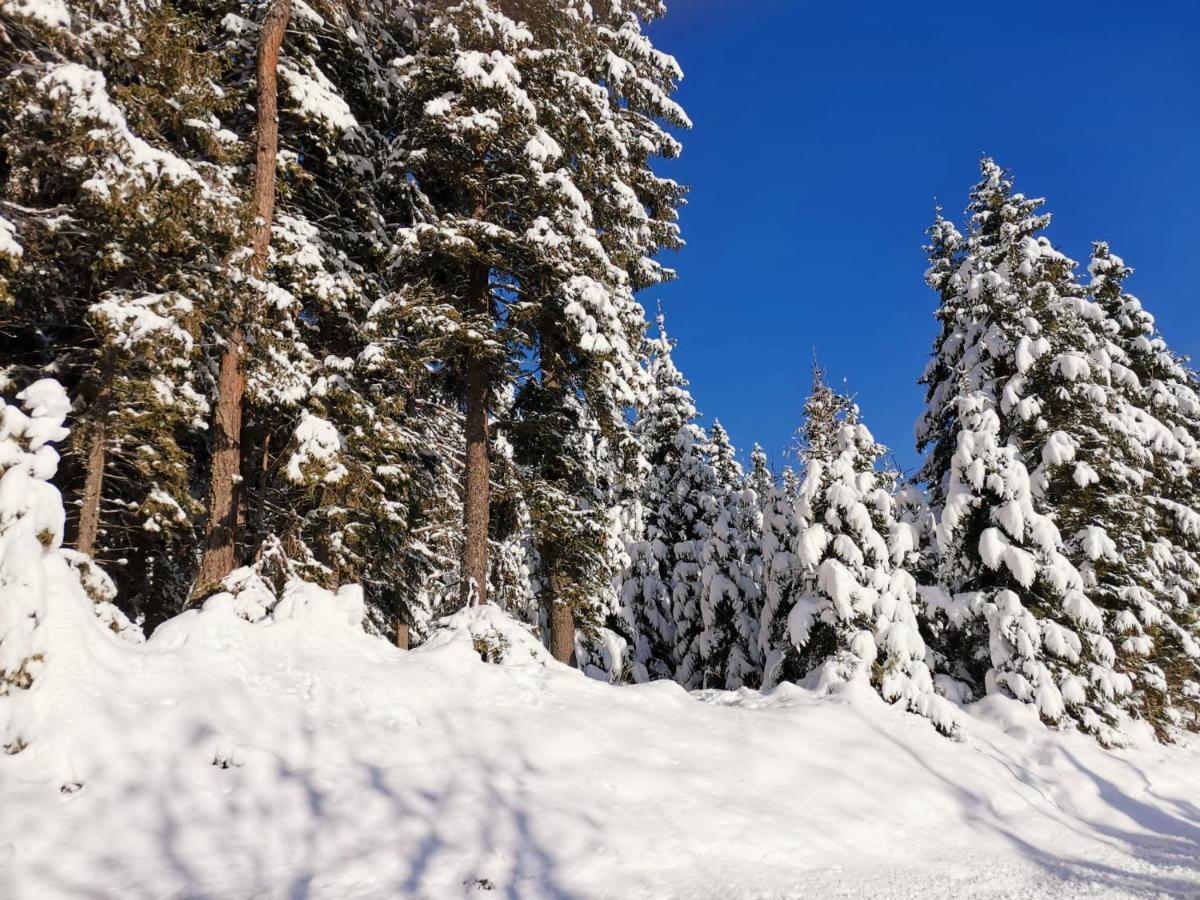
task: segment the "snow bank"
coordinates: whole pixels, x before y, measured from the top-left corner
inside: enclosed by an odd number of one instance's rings
[[[994,696],[966,710],[958,743],[941,738],[927,721],[887,704],[862,680],[825,696],[788,683],[771,692],[687,692],[671,681],[615,688],[553,661],[532,634],[494,607],[467,609],[442,621],[422,648],[406,653],[362,631],[362,593],[353,587],[333,592],[300,581],[270,547],[202,605],[164,624],[143,644],[107,612],[109,584],[85,558],[61,549],[62,500],[50,485],[66,402],[58,385],[41,381],[23,394],[25,410],[4,406],[0,447],[0,604],[5,652],[32,677],[8,680],[0,692],[0,733],[20,736],[0,758],[0,896],[24,899],[84,896],[455,897],[496,889],[511,897],[1020,896],[1179,894],[1200,892],[1200,752],[1160,745],[1107,753],[1085,734],[1047,731],[1031,706]]]
[[[993,696],[965,716],[963,742],[945,740],[925,721],[886,705],[868,686],[821,698],[800,687],[690,695],[671,682],[613,688],[549,660],[533,637],[492,608],[467,610],[444,622],[423,648],[406,653],[362,632],[354,621],[354,597],[330,594],[252,623],[224,599],[171,620],[142,645],[131,645],[98,625],[81,595],[51,584],[44,640],[53,660],[38,677],[38,738],[19,754],[0,758],[0,894],[20,898],[74,896],[456,897],[492,888],[511,897],[727,897],[777,895],[1110,896],[1200,891],[1200,768],[1195,750],[1159,747],[1110,753],[1084,735],[1047,731],[1029,706]]]

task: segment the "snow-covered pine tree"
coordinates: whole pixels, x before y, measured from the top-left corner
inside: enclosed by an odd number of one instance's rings
[[[401,102],[401,83],[389,63],[406,55],[414,38],[410,4],[364,0],[352,4],[321,2],[307,4],[292,21],[279,58],[280,116],[279,198],[268,272],[276,302],[249,324],[257,351],[247,359],[246,469],[243,494],[246,516],[245,551],[281,545],[300,574],[330,586],[356,581],[363,587],[369,627],[392,637],[400,625],[411,643],[423,641],[433,620],[453,608],[461,543],[462,418],[401,315],[390,283],[395,223],[413,219],[412,188],[388,163]],[[238,58],[253,53],[257,30],[251,3],[240,18],[228,15],[226,52]]]
[[[109,565],[127,609],[155,620],[178,610],[191,575],[191,554],[184,552],[196,507],[190,491],[209,387],[194,333],[231,287],[220,265],[240,231],[237,214],[241,194],[233,164],[237,138],[221,124],[233,98],[221,89],[222,61],[204,50],[213,38],[215,22],[181,12],[170,3],[75,5],[65,17],[40,17],[38,5],[15,9],[0,25],[5,37],[26,49],[0,87],[0,138],[6,163],[0,176],[0,202],[28,264],[10,272],[0,315],[6,378],[23,384],[52,368],[75,401],[76,413],[71,445],[59,480],[72,503],[71,529],[79,546]]]
[[[917,619],[916,582],[907,568],[916,557],[912,528],[898,519],[895,499],[879,464],[887,449],[876,443],[851,399],[830,389],[819,368],[814,368],[814,386],[806,407],[800,452],[805,474],[799,493],[797,514],[803,523],[796,544],[796,574],[784,645],[776,648],[782,678],[808,681],[819,690],[830,690],[840,683],[857,680],[871,683],[885,699],[929,718],[940,731],[955,731],[953,707],[935,692]]]
[[[292,11],[292,0],[272,0],[263,11],[255,47],[254,127],[255,159],[247,235],[247,252],[240,256],[249,290],[241,292],[225,305],[215,330],[221,349],[211,427],[203,545],[193,595],[196,599],[208,593],[237,567],[243,538],[243,503],[245,499],[242,452],[247,384],[246,356],[263,308],[278,310],[285,306],[279,296],[268,298],[268,272],[277,189],[279,121],[278,112],[278,59]]]
[[[742,487],[745,476],[741,465],[736,457],[736,452],[727,432],[718,420],[714,419],[710,435],[709,457],[720,488],[724,493],[731,494]]]
[[[493,489],[490,520],[489,603],[494,603],[512,617],[545,633],[544,609],[541,603],[543,572],[534,542],[534,529],[529,501],[526,474],[516,462],[517,450],[509,440],[504,424],[515,419],[511,412],[514,398],[510,389],[497,406],[497,426],[493,432]],[[457,570],[453,582],[458,587]]]
[[[1200,417],[1196,378],[1185,360],[1172,353],[1139,301],[1123,289],[1131,269],[1102,242],[1093,245],[1087,303],[1081,305],[1090,339],[1087,370],[1100,385],[1088,393],[1095,397],[1103,387],[1107,415],[1092,415],[1102,439],[1085,430],[1082,441],[1072,434],[1077,476],[1062,486],[1056,505],[1074,539],[1067,546],[1076,552],[1093,596],[1107,613],[1107,634],[1115,649],[1118,669],[1129,674],[1135,685],[1126,705],[1165,738],[1175,726],[1197,728],[1200,698],[1197,605],[1200,594],[1200,523],[1196,490]],[[1089,406],[1082,397],[1064,411],[1078,419]]]
[[[1050,722],[1070,718],[1107,739],[1117,739],[1109,724],[1116,717],[1115,699],[1130,692],[1129,678],[1112,671],[1112,649],[1103,634],[1103,614],[1085,594],[1082,576],[1066,557],[1057,526],[1034,495],[1028,470],[1064,444],[1043,414],[1062,377],[1062,368],[1075,365],[1067,347],[1053,344],[1069,326],[1079,295],[1070,262],[1040,234],[1050,218],[1039,210],[1043,203],[1013,192],[1011,179],[993,160],[981,162],[982,180],[970,191],[970,232],[965,239],[939,216],[931,231],[929,284],[940,293],[942,330],[922,382],[927,386],[927,409],[918,427],[918,447],[927,453],[922,475],[933,497],[941,556],[941,580],[952,596],[933,604],[940,651],[976,689],[1001,690],[1035,705]]]
[[[755,492],[761,504],[776,482],[775,475],[771,472],[766,452],[759,444],[755,443],[751,452],[751,465],[750,470],[746,475],[746,485]]]
[[[757,687],[762,681],[762,660],[758,631],[762,608],[762,514],[757,493],[747,485],[724,490],[717,477],[720,508],[710,534],[701,550],[701,613],[703,628],[700,645],[703,663],[702,686],[733,689],[744,686]]]
[[[710,440],[704,429],[693,421],[685,424],[676,434],[674,441],[677,454],[673,468],[660,468],[659,473],[670,510],[664,518],[679,523],[678,538],[674,546],[674,564],[671,577],[672,616],[675,624],[675,680],[689,690],[704,686],[706,651],[704,605],[704,548],[713,535],[713,530],[721,510],[723,497],[707,455]]]
[[[51,379],[40,379],[15,395],[20,406],[0,400],[0,750],[11,755],[26,747],[28,718],[16,709],[21,694],[31,686],[47,662],[47,640],[42,628],[51,603],[69,604],[72,599],[58,593],[67,590],[82,598],[90,595],[98,619],[114,632],[139,642],[142,634],[111,602],[111,582],[83,555],[62,546],[66,516],[60,492],[51,483],[60,460],[55,445],[68,435],[63,423],[72,405],[60,383]]]
[[[414,326],[429,338],[463,400],[467,434],[465,586],[483,587],[486,560],[488,466],[487,411],[511,368],[536,352],[543,384],[565,396],[575,391],[601,426],[619,430],[624,422],[623,409],[639,401],[641,371],[636,358],[643,314],[631,292],[665,276],[649,257],[661,246],[678,242],[674,209],[681,193],[672,183],[655,177],[646,163],[652,155],[673,155],[678,149],[656,120],[687,124],[669,96],[679,72],[671,59],[655,51],[640,32],[640,20],[657,9],[542,2],[506,6],[477,1],[451,5],[426,20],[413,53],[398,62],[408,125],[396,143],[398,165],[417,193],[417,223],[402,231],[396,270]]]
[[[787,646],[787,618],[794,600],[793,588],[796,581],[796,562],[794,551],[803,523],[798,516],[795,502],[798,485],[790,467],[784,474],[792,473],[790,480],[774,479],[766,469],[766,456],[760,452],[760,458],[752,457],[754,464],[750,477],[751,481],[766,485],[759,501],[762,517],[759,555],[762,561],[760,621],[758,627],[759,655],[763,665],[763,687],[772,687],[782,676],[783,653]]]
[[[672,677],[689,687],[697,687],[703,674],[699,640],[701,631],[699,550],[710,532],[716,511],[716,479],[705,455],[707,437],[696,423],[697,412],[686,382],[672,360],[672,346],[662,315],[658,316],[658,333],[652,344],[650,371],[654,385],[649,404],[641,410],[634,428],[649,466],[641,500],[644,524],[644,536],[629,547],[630,570],[622,588],[622,605],[634,639],[632,677],[637,681]]]
[[[520,394],[513,421],[505,423],[505,431],[515,450],[513,459],[520,468],[539,565],[538,579],[545,606],[545,626],[552,656],[565,662],[576,659],[576,629],[595,636],[605,619],[602,596],[611,581],[606,538],[607,516],[604,501],[611,488],[611,472],[602,471],[596,445],[599,429],[572,395],[528,383]],[[555,617],[569,617],[569,623],[555,623]]]
[[[60,458],[53,445],[68,436],[62,424],[71,405],[59,383],[43,378],[16,396],[25,408],[0,402],[0,698],[31,685],[44,656],[39,626],[46,613],[48,594],[46,556],[60,551],[65,517],[60,495],[49,482],[55,473]],[[11,732],[7,714],[0,735],[0,748],[11,754],[24,746],[22,735]]]
[[[594,602],[602,626],[594,633],[582,632],[577,641],[581,669],[592,676],[617,683],[629,681],[632,642],[624,609],[621,602],[621,590],[630,565],[629,545],[640,538],[644,531],[640,486],[646,467],[640,446],[633,439],[620,446],[605,438],[599,438],[594,449],[597,470],[607,474],[596,500],[604,518],[605,557],[610,581],[601,588]]]
[[[793,499],[797,496],[801,482],[801,478],[791,465],[785,465],[782,471],[780,480],[784,495]]]
[[[538,183],[548,194],[543,213],[562,206],[564,160],[578,160],[569,177],[582,202],[565,203],[565,211],[539,217],[533,225],[545,245],[532,270],[525,273],[521,289],[527,297],[542,296],[539,316],[518,327],[538,350],[541,388],[558,397],[557,406],[569,415],[549,413],[560,422],[571,420],[570,409],[578,400],[586,428],[565,440],[580,447],[606,447],[608,463],[631,456],[628,413],[644,392],[643,370],[638,364],[645,316],[633,293],[674,276],[653,259],[659,248],[680,246],[675,214],[682,192],[674,182],[658,177],[648,165],[652,156],[674,157],[680,149],[663,124],[687,127],[687,118],[670,97],[680,73],[674,60],[656,50],[642,32],[643,23],[663,13],[660,3],[608,4],[573,3],[549,16],[533,5],[513,8],[533,33],[535,43],[555,46],[555,53],[524,83],[538,108],[555,111],[540,122],[558,156],[546,156],[546,174]],[[547,572],[545,601],[550,621],[550,643],[555,657],[563,658],[575,644],[573,626],[581,625],[595,644],[595,603],[573,608],[588,594],[568,587],[580,573],[612,566],[596,558],[571,572]],[[540,555],[547,562],[570,559],[592,543],[587,535],[606,514],[597,507],[597,492],[610,493],[616,475],[597,472],[592,484],[566,489],[576,506],[590,511],[578,521],[589,525],[573,538],[558,530],[566,543],[561,548],[543,547]],[[571,543],[577,551],[562,552]]]
[[[717,511],[710,534],[700,549],[701,575],[701,616],[703,627],[700,644],[703,671],[702,686],[736,688],[746,685],[757,686],[761,681],[761,662],[757,631],[761,608],[761,512],[757,493],[750,489],[728,434],[718,421],[714,420],[708,454],[716,483],[715,500]]]

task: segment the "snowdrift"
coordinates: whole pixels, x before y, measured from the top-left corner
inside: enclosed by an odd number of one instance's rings
[[[102,627],[65,566],[49,579],[42,639],[47,659],[24,701],[36,715],[26,750],[0,759],[0,895],[7,897],[455,897],[493,890],[510,897],[981,896],[1180,894],[1200,891],[1200,753],[1180,746],[1104,751],[1089,737],[1043,729],[1027,705],[994,697],[969,711],[959,743],[943,738],[925,721],[853,688],[825,698],[788,684],[770,693],[687,692],[670,682],[614,688],[555,663],[528,634],[493,608],[461,613],[421,650],[401,652],[357,627],[353,599],[316,591],[281,615],[253,625],[222,601],[176,618],[142,645],[129,644]]]

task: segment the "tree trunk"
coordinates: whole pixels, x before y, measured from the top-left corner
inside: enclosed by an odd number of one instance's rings
[[[209,488],[207,541],[196,583],[197,596],[202,594],[232,571],[236,565],[238,495],[240,476],[242,410],[246,381],[243,364],[244,336],[241,326],[237,326],[228,341],[226,350],[222,356],[218,379],[218,402],[214,414],[213,445]]]
[[[552,572],[549,578],[550,594],[549,602],[550,648],[551,655],[557,660],[575,667],[577,663],[575,644],[576,630],[572,609],[570,605],[562,601],[565,590],[563,575]]]
[[[461,572],[461,597],[465,603],[483,604],[487,602],[488,536],[490,493],[490,469],[487,409],[490,383],[486,361],[477,357],[468,361],[465,397],[465,437],[466,441],[464,515],[465,540]],[[491,315],[487,267],[479,263],[470,278],[468,303],[471,313]]]
[[[554,553],[548,553],[546,557],[551,568],[548,578],[549,594],[547,601],[549,608],[550,652],[557,661],[576,666],[575,642],[576,631],[572,607],[564,601],[566,584],[566,579],[560,570],[561,564]],[[553,334],[549,329],[544,329],[542,334],[541,367],[543,387],[561,404],[564,390],[560,370],[561,361],[558,356]]]
[[[396,626],[395,643],[397,647],[404,650],[408,650],[410,646],[410,625],[399,621]]]
[[[238,529],[238,495],[241,478],[241,433],[246,382],[244,367],[245,340],[244,321],[239,319],[234,325],[221,359],[218,377],[218,400],[214,416],[212,469],[210,474],[206,544],[193,594],[198,597],[230,573],[236,565]],[[259,40],[256,73],[257,81],[257,144],[253,203],[255,215],[251,233],[252,254],[248,274],[260,280],[266,272],[274,206],[278,131],[277,100],[277,67],[280,48],[291,12],[292,0],[274,0],[263,21]]]
[[[100,528],[104,475],[107,458],[108,416],[112,399],[112,369],[110,360],[106,357],[100,372],[101,384],[93,406],[94,427],[90,433],[85,466],[85,479],[83,488],[76,545],[78,551],[90,556],[94,554]]]

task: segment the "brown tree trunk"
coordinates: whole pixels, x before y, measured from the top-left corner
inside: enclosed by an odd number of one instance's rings
[[[565,600],[566,577],[560,572],[560,565],[554,553],[547,553],[551,569],[548,579],[549,592],[546,601],[549,607],[550,649],[552,655],[557,661],[576,666],[575,642],[576,630],[572,608]],[[541,364],[542,382],[545,390],[556,398],[561,399],[563,388],[560,370],[561,361],[558,357],[554,340],[548,330],[544,330],[542,338]]]
[[[241,434],[246,378],[244,368],[245,334],[243,321],[236,321],[221,359],[218,377],[218,400],[214,416],[214,445],[209,487],[206,544],[193,594],[199,596],[230,573],[236,565],[238,529],[238,492],[241,479]],[[265,16],[260,33],[256,70],[257,84],[257,143],[253,206],[255,217],[251,232],[252,255],[248,271],[252,277],[261,279],[266,272],[275,196],[276,161],[278,149],[277,70],[279,53],[292,7],[291,0],[274,0]]]
[[[461,572],[461,596],[464,602],[474,602],[481,605],[487,602],[488,536],[490,493],[490,469],[487,409],[490,383],[486,362],[477,357],[468,361],[465,396],[465,437],[466,441],[464,515],[465,540]],[[468,301],[473,314],[491,314],[487,267],[480,263],[472,273]]]
[[[552,656],[557,660],[572,666],[577,666],[575,643],[576,631],[572,607],[562,600],[565,593],[564,577],[560,574],[553,571],[549,578],[550,596],[549,600],[550,650]]]
[[[94,426],[89,437],[76,545],[77,551],[93,556],[100,528],[104,475],[107,458],[108,414],[112,399],[112,374],[110,361],[106,358],[101,369],[101,385],[93,406]]]
[[[395,643],[397,647],[404,650],[408,650],[410,646],[410,625],[399,621],[396,626]]]
[[[219,582],[236,567],[237,519],[240,470],[242,410],[246,381],[243,364],[244,336],[241,326],[237,326],[229,339],[221,361],[218,378],[218,401],[215,411],[213,427],[213,448],[209,486],[207,540],[196,582],[196,594],[200,595]]]

